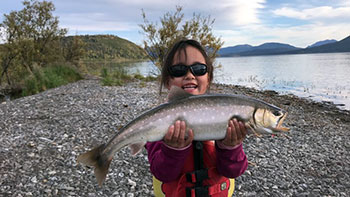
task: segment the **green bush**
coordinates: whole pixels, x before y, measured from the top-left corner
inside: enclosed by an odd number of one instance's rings
[[[24,80],[24,84],[22,90],[22,96],[26,96],[35,94],[48,89],[53,88],[73,82],[82,79],[81,75],[79,74],[73,66],[64,64],[65,65],[55,64],[39,69],[35,69],[32,75],[27,76]]]
[[[101,70],[101,75],[102,79],[101,81],[103,86],[119,86],[123,85],[127,82],[132,80],[132,76],[128,75],[126,70],[122,67],[118,67],[111,72],[108,71],[108,69],[104,68]]]

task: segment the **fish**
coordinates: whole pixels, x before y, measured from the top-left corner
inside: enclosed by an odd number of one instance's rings
[[[225,138],[226,133],[229,120],[234,118],[245,123],[247,129],[257,134],[276,134],[290,130],[281,126],[287,115],[286,111],[268,103],[248,96],[228,94],[215,94],[191,95],[179,87],[173,86],[168,95],[168,101],[143,113],[136,118],[132,120],[119,130],[115,136],[106,143],[78,156],[77,161],[81,164],[94,167],[94,173],[98,183],[101,187],[106,177],[110,164],[115,154],[123,148],[129,146],[132,154],[134,155],[141,151],[145,144],[148,142],[158,141],[163,139],[170,125],[172,125],[178,120],[185,120],[187,128],[193,129],[194,140],[199,141],[216,140],[220,140]]]

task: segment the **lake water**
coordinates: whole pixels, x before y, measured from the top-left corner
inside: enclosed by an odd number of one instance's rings
[[[332,102],[338,105],[342,109],[350,110],[350,53],[325,53],[323,54],[278,55],[269,56],[234,57],[230,58],[216,58],[216,65],[222,65],[215,69],[214,76],[214,82],[219,83],[239,85],[255,88],[261,90],[274,90],[282,94],[293,94],[302,97],[307,97],[317,101],[321,101]],[[129,65],[131,73],[138,72],[144,75],[154,75],[160,72],[151,62],[138,62]]]

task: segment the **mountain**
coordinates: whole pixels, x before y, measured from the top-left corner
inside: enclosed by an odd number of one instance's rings
[[[239,45],[232,47],[228,47],[220,49],[218,54],[222,57],[243,56],[265,55],[279,54],[280,53],[298,50],[299,48],[292,46],[288,44],[278,43],[273,42],[269,43],[265,43],[261,45],[257,46],[245,45]]]
[[[326,39],[328,40],[319,41],[311,45],[307,46],[307,48],[310,48],[319,46],[332,43],[337,42],[337,40],[331,39],[332,40]]]
[[[146,54],[143,48],[125,39],[112,35],[79,35],[78,38],[84,43],[84,47],[85,51],[84,59],[93,60],[115,60],[136,59],[146,59]],[[74,36],[68,36],[63,39],[67,41],[74,38]]]
[[[231,47],[226,47],[219,50],[218,54],[221,56],[229,55],[230,54],[234,54],[247,51],[251,50],[253,47],[253,46],[246,44],[244,45],[238,45]]]
[[[288,44],[276,43],[265,43],[261,45],[257,46],[250,47],[246,47],[246,50],[233,50],[238,48],[238,49],[242,46],[251,46],[249,45],[238,45],[236,46],[223,48],[219,50],[218,54],[222,57],[245,56],[268,55],[294,54],[318,53],[323,53],[346,52],[350,52],[350,36],[349,36],[339,41],[331,40],[326,40],[317,42],[310,46],[306,48],[299,48],[292,46]]]
[[[294,52],[297,54],[306,53],[325,53],[344,52],[350,52],[350,36],[347,37],[337,42],[336,42],[323,45],[315,47],[302,49],[298,51]]]

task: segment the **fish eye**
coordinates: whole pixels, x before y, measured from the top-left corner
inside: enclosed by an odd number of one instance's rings
[[[279,111],[274,111],[273,114],[275,116],[279,116],[283,114]]]

